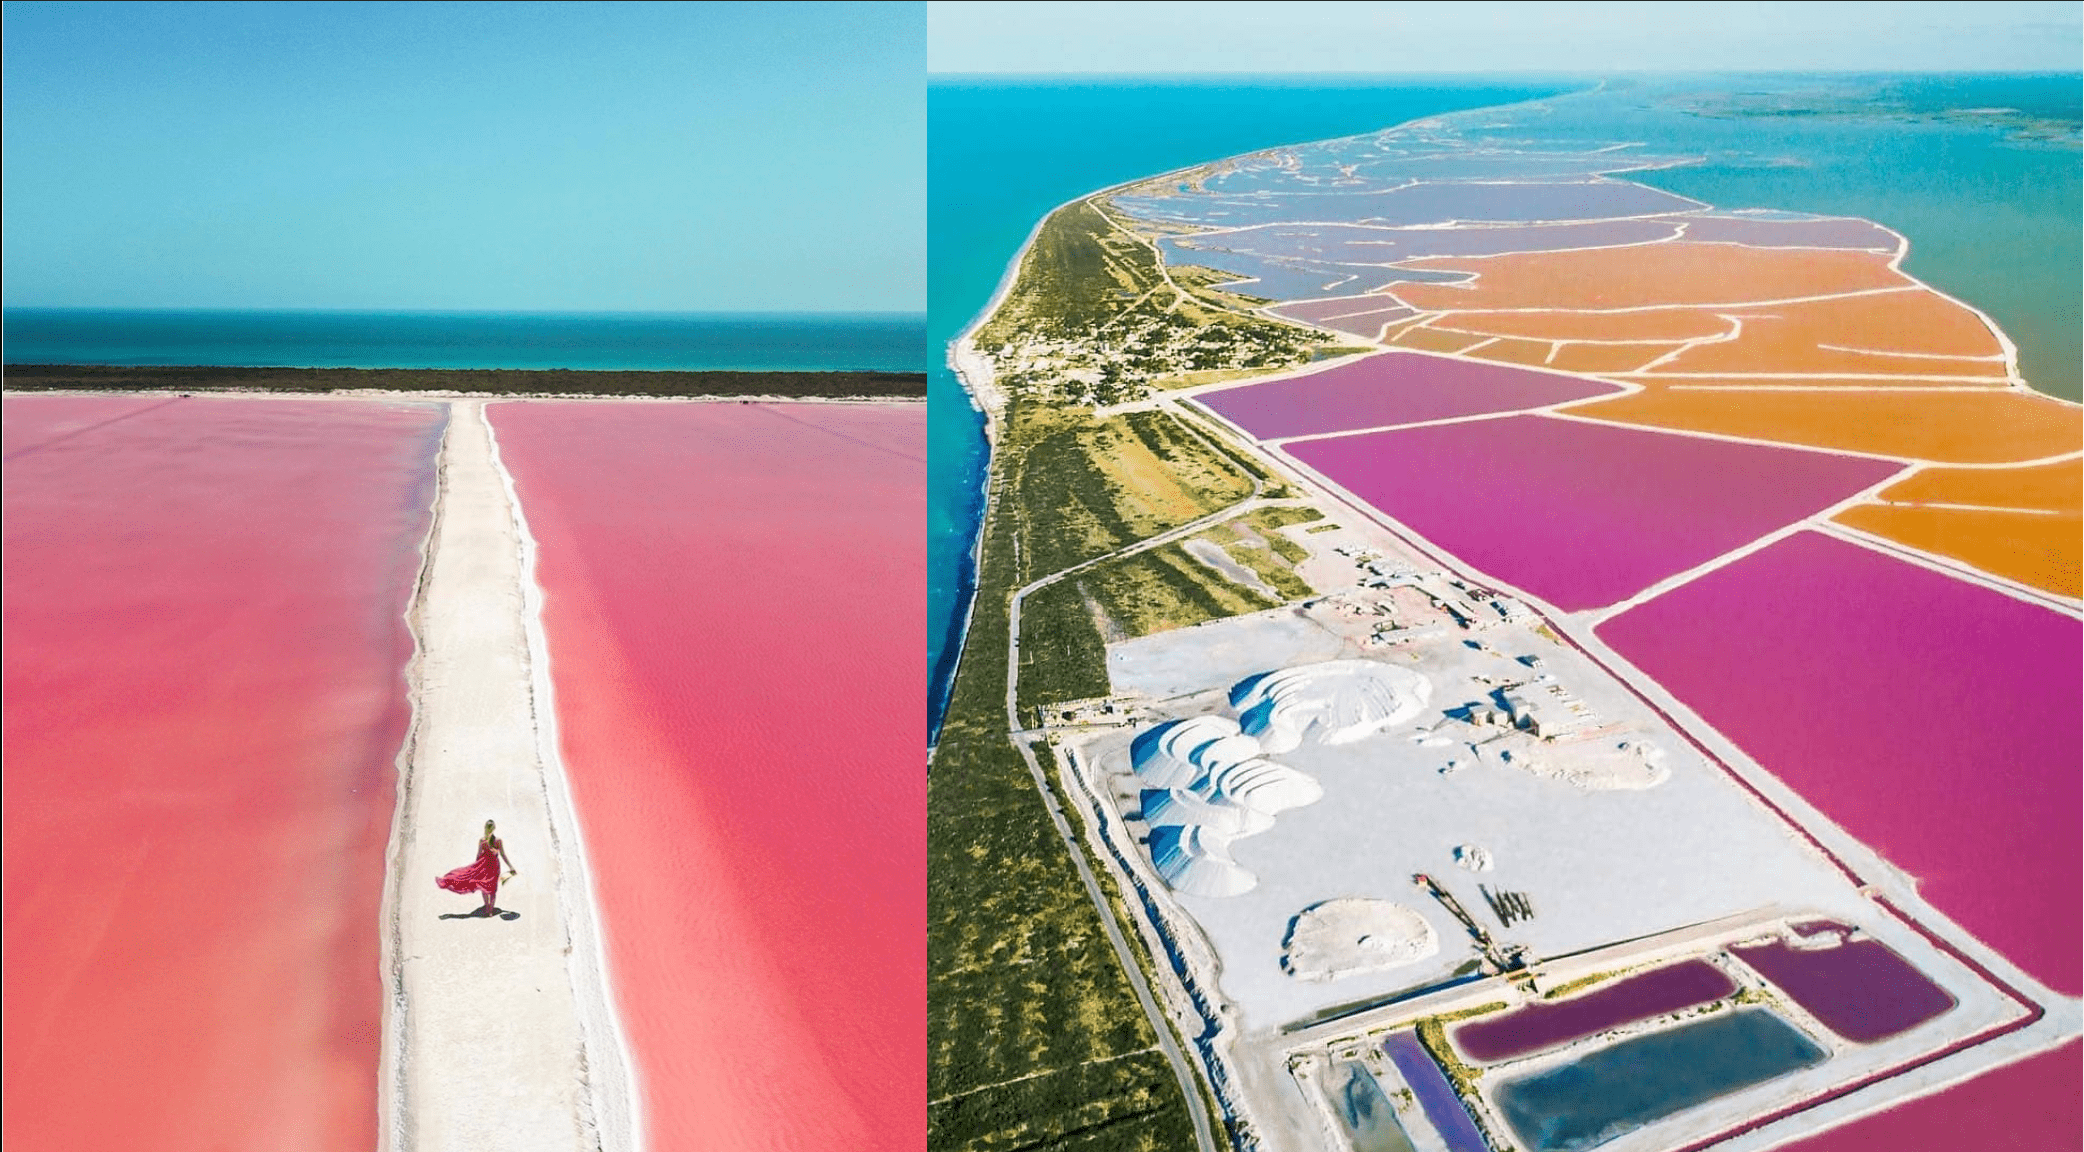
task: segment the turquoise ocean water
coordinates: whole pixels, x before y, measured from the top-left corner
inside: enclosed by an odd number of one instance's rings
[[[918,314],[743,314],[122,310],[6,308],[3,354],[7,363],[259,366],[458,369],[473,368],[631,370],[870,370],[917,372],[923,368],[924,317]]]
[[[1104,80],[944,78],[929,85],[930,589],[931,725],[937,730],[967,611],[986,451],[978,417],[943,360],[946,346],[985,305],[1005,268],[1039,217],[1066,199],[1120,182],[1263,148],[1356,134],[1457,110],[1457,130],[1515,147],[1634,141],[1656,155],[1696,157],[1698,163],[1628,177],[1724,207],[1864,216],[1904,233],[1913,245],[1906,270],[1990,314],[2017,341],[2028,382],[2052,395],[2079,398],[2084,267],[2078,123],[2080,77],[2066,76],[1715,77],[1456,81],[1437,78],[1237,80]],[[2025,139],[2017,118],[1960,115],[1965,109],[2012,109],[2068,132],[2068,139]],[[1788,91],[1805,95],[1772,115],[1731,114]]]
[[[988,302],[1000,278],[1037,221],[1052,208],[1083,193],[1159,172],[1274,146],[1360,133],[1439,113],[1504,104],[1567,91],[1583,83],[1543,79],[1339,78],[1104,79],[941,77],[929,82],[929,290],[927,324],[930,355],[929,650],[932,672],[930,726],[936,732],[957,655],[973,577],[971,555],[981,510],[986,451],[981,420],[943,359],[946,347]]]

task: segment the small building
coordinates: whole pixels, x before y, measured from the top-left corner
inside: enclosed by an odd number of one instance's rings
[[[1534,702],[1516,692],[1505,695],[1504,702],[1514,725],[1544,739],[1554,737],[1568,726],[1550,707]]]
[[[1503,726],[1508,718],[1505,712],[1490,700],[1482,700],[1466,705],[1463,710],[1467,722],[1476,726]]]

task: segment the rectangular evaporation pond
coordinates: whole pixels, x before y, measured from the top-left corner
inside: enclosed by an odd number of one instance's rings
[[[1830,506],[1899,470],[1894,463],[1799,450],[1654,433],[1589,422],[1534,416],[1509,417],[1360,434],[1291,444],[1290,455],[1475,568],[1569,612],[1614,603]],[[1736,661],[1746,674],[1772,664]],[[1840,598],[1847,583],[1826,593],[1826,603]]]
[[[1533,1152],[1571,1152],[1591,1148],[1683,1110],[1822,1062],[1827,1052],[1771,1012],[1754,1009],[1719,1015],[1699,1022],[1626,1040],[1555,1068],[1503,1083],[1494,1096],[1509,1125]]]
[[[1451,1152],[1488,1152],[1489,1146],[1475,1126],[1457,1093],[1431,1055],[1425,1051],[1413,1032],[1399,1032],[1384,1043],[1384,1050],[1417,1097],[1424,1115],[1444,1140]]]
[[[1791,997],[1799,1005],[1840,1036],[1859,1043],[1870,1043],[1903,1033],[1953,1009],[1957,1000],[1886,945],[1874,939],[1849,940],[1845,925],[1825,924],[1812,927],[1800,947],[1784,939],[1762,945],[1731,948],[1731,952]]]
[[[1611,983],[1584,995],[1556,1001],[1535,1002],[1512,1012],[1463,1024],[1452,1033],[1453,1043],[1472,1059],[1488,1064],[1529,1054],[1638,1021],[1721,999],[1737,990],[1733,978],[1705,960],[1691,960]]]
[[[1265,440],[1425,422],[1455,417],[1514,411],[1618,392],[1615,386],[1553,373],[1406,351],[1390,351],[1316,373],[1200,394],[1197,400],[1259,439]]]
[[[1335,1066],[1327,1092],[1354,1152],[1415,1152],[1415,1148],[1397,1119],[1393,1108],[1372,1073],[1361,1063],[1350,1061]]]
[[[2080,624],[2072,616],[1815,532],[1802,532],[1611,619],[1597,628],[1599,636],[1839,825],[1918,878],[1923,898],[2059,992],[2078,994],[2081,861],[2076,816],[2080,800]]]
[[[917,762],[919,684],[923,683],[927,415],[922,404],[501,402],[487,410],[535,540],[563,757],[593,870],[609,956],[655,1152],[748,1147],[905,1152],[924,1146],[925,787]]]
[[[1995,1148],[2030,1150],[2076,1148],[2078,1131],[2084,1128],[2084,1101],[2077,1088],[2084,1079],[2084,1045],[2073,1039],[2061,1047],[1983,1073],[1945,1090],[1907,1100],[1783,1147],[1786,1152],[1901,1152],[1912,1149],[1981,1150]],[[2001,1117],[2001,1137],[1996,1135],[1995,1117]]]
[[[11,396],[4,400],[0,533],[5,574],[0,787],[4,787],[4,945],[0,992],[6,1007],[0,1140],[8,1149],[225,1148],[368,1149],[377,1142],[379,1042],[386,1006],[379,974],[385,861],[396,783],[393,765],[411,717],[403,673],[414,648],[406,620],[428,524],[446,408],[437,404],[249,398]]]

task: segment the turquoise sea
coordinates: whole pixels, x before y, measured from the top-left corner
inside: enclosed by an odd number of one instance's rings
[[[2080,300],[2084,300],[2084,205],[2080,204],[2079,75],[1723,76],[1596,79],[1477,78],[1081,79],[940,78],[929,84],[929,294],[927,324],[930,360],[929,647],[933,673],[930,722],[936,732],[967,612],[986,452],[979,418],[943,360],[946,345],[977,315],[1033,225],[1053,207],[1082,193],[1171,169],[1270,147],[1356,134],[1457,110],[1456,130],[1513,147],[1620,142],[1697,162],[1628,177],[1723,207],[1864,216],[1910,237],[1908,271],[1990,314],[2020,346],[2022,367],[2033,387],[2075,400],[2080,395]]]
[[[1263,148],[1372,131],[1421,117],[1551,95],[1590,83],[1536,78],[1249,78],[1009,78],[942,76],[929,81],[929,288],[927,325],[930,354],[929,657],[931,662],[930,731],[937,731],[959,646],[973,579],[971,556],[981,510],[986,451],[981,419],[944,361],[946,347],[986,305],[1002,275],[1037,221],[1052,208],[1081,194],[1151,174]]]
[[[4,312],[4,359],[9,363],[474,369],[713,370],[873,370],[915,372],[922,370],[925,318],[918,314],[769,313],[765,314],[425,312],[37,309],[9,307]]]

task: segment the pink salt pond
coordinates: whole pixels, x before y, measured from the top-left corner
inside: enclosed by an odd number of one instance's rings
[[[1396,425],[1538,407],[1619,392],[1617,387],[1578,377],[1408,351],[1390,351],[1311,374],[1201,394],[1197,400],[1257,438],[1267,440]],[[1348,301],[1344,313],[1360,313],[1366,306]]]
[[[1885,944],[1869,938],[1853,938],[1851,928],[1829,921],[1794,926],[1795,938],[1732,948],[1731,952],[1839,1036],[1860,1043],[1871,1043],[1906,1032],[1951,1010],[1957,1001]]]
[[[1600,624],[1599,635],[1832,820],[1916,878],[1923,898],[2058,992],[2078,994],[2080,921],[2079,750],[2084,671],[2077,658],[2084,631],[2075,617],[1817,533],[1804,531]]]
[[[1568,612],[1612,604],[1822,510],[1890,475],[1898,466],[1877,460],[1660,433],[1542,416],[1513,416],[1301,442],[1287,446],[1292,456],[1491,578],[1510,583]]]
[[[1785,1152],[1872,1152],[1876,1150],[1946,1149],[1981,1152],[2036,1152],[2077,1146],[2077,1135],[2084,1122],[2078,1085],[2084,1078],[2084,1046],[2074,1039],[2063,1046],[1987,1072],[1935,1094],[1915,1098],[1784,1146]]]

